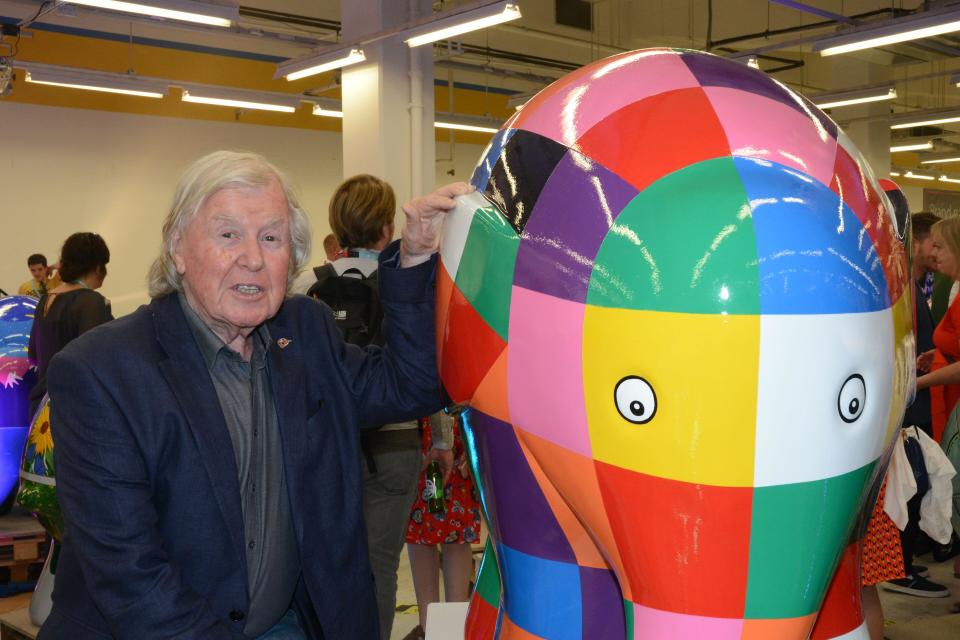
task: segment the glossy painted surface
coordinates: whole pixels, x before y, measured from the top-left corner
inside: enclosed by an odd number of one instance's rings
[[[18,470],[30,420],[28,395],[36,381],[35,370],[31,368],[27,356],[27,350],[36,302],[34,298],[23,296],[0,297],[0,504],[16,489],[19,477]]]
[[[848,601],[850,567],[833,576],[859,534],[858,520],[871,495],[913,384],[911,306],[903,224],[850,140],[810,102],[758,71],[705,53],[657,49],[604,59],[562,78],[535,97],[495,136],[473,176],[478,192],[463,199],[445,229],[438,282],[437,330],[441,377],[453,400],[470,405],[468,434],[492,537],[468,623],[468,638],[807,638],[822,605],[849,615],[830,615],[831,635],[862,634],[860,611]]]

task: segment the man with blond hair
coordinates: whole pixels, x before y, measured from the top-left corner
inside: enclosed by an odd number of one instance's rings
[[[360,505],[359,424],[381,424],[422,415],[439,407],[432,325],[435,254],[442,217],[470,187],[455,184],[403,206],[407,222],[402,241],[393,243],[380,257],[381,298],[389,320],[385,347],[360,348],[343,342],[327,307],[302,296],[287,297],[289,284],[310,258],[309,222],[283,174],[255,153],[215,152],[195,162],[184,174],[163,227],[161,252],[150,272],[151,303],[128,316],[80,336],[52,360],[49,377],[59,497],[67,524],[50,614],[39,639],[167,638],[291,640],[309,638],[374,640],[379,634]]]

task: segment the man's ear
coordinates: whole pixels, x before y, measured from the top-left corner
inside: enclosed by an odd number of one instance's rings
[[[182,255],[182,251],[183,237],[180,231],[174,233],[172,240],[172,250],[171,252],[176,270],[179,275],[183,275],[186,270],[185,261]]]

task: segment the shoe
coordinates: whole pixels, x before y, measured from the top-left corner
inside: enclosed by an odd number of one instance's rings
[[[402,640],[425,640],[425,633],[423,628],[419,624],[412,629],[408,634],[404,636]]]
[[[934,549],[932,554],[933,558],[936,562],[943,562],[960,555],[960,542],[955,538],[946,545]]]
[[[909,575],[914,575],[919,576],[925,578],[929,578],[929,571],[928,567],[920,565],[912,565],[908,567],[906,573]]]
[[[885,590],[902,593],[919,597],[935,598],[950,597],[950,591],[943,585],[938,584],[918,575],[912,575],[905,578],[888,581],[880,584]]]

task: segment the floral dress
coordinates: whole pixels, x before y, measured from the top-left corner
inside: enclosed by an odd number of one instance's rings
[[[479,541],[480,527],[480,511],[479,502],[466,459],[460,422],[458,417],[454,425],[454,441],[453,445],[454,469],[445,490],[445,513],[430,513],[425,500],[425,474],[420,475],[416,500],[412,506],[406,533],[406,542],[425,545],[466,543],[471,544]],[[422,428],[422,449],[426,454],[432,446],[430,418],[420,420]]]

